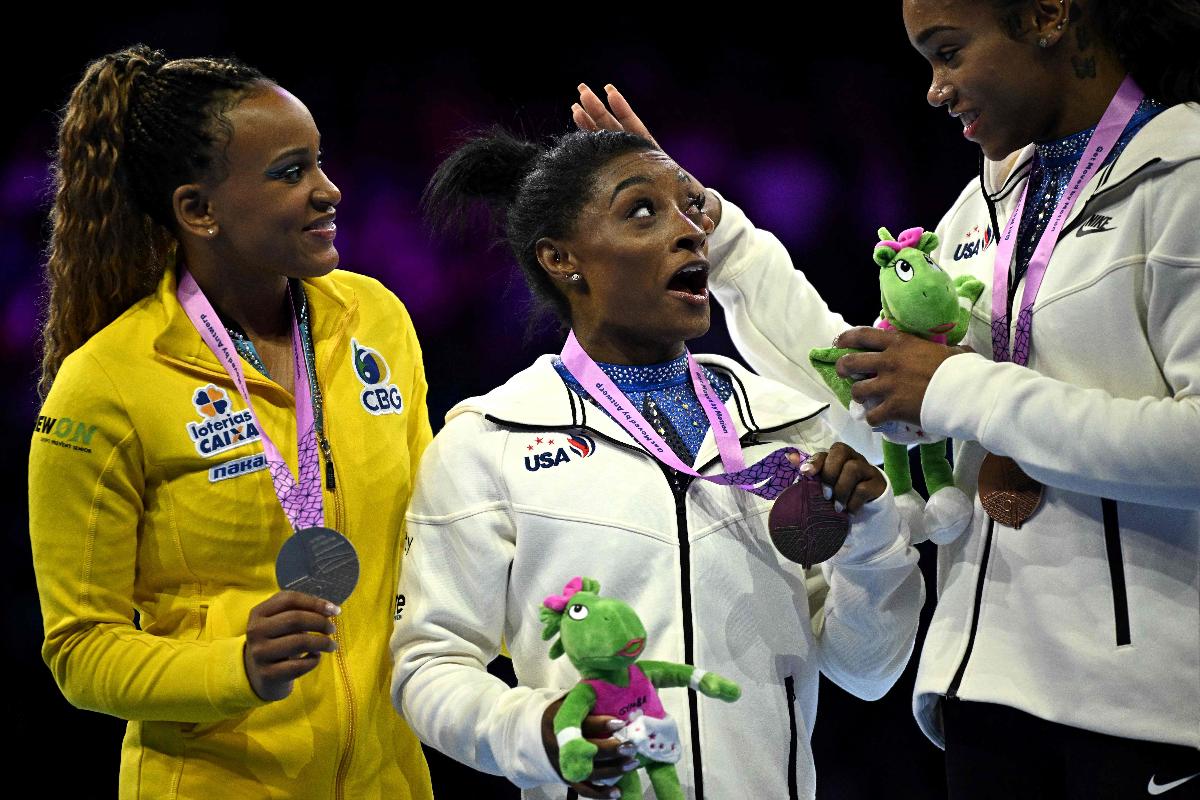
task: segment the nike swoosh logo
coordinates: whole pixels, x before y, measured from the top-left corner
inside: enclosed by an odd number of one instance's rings
[[[1102,228],[1080,228],[1076,233],[1077,238],[1085,235],[1097,233],[1107,232],[1117,229],[1114,227],[1104,227]]]
[[[1152,776],[1147,787],[1147,793],[1150,795],[1159,795],[1169,791],[1197,777],[1200,772],[1166,784],[1159,784],[1155,781],[1156,776]]]

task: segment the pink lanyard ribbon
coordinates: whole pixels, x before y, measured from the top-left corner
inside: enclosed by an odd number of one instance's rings
[[[324,526],[323,503],[320,468],[315,436],[315,425],[310,383],[298,321],[293,314],[292,325],[296,415],[300,480],[296,480],[278,449],[268,435],[253,407],[239,357],[218,316],[191,274],[183,269],[176,294],[185,312],[200,335],[233,381],[245,403],[260,434],[277,498],[294,529]]]
[[[645,419],[626,396],[583,349],[572,331],[569,335],[560,357],[564,366],[590,396],[647,451],[661,462],[679,472],[721,485],[734,486],[769,500],[773,499],[796,480],[799,471],[786,456],[791,453],[808,456],[795,448],[781,448],[750,467],[746,467],[739,440],[728,411],[691,353],[685,351],[693,387],[712,429],[725,473],[713,476],[703,475],[681,460]]]
[[[993,359],[998,362],[1012,361],[1022,366],[1028,363],[1032,325],[1032,309],[1060,231],[1087,181],[1100,166],[1134,115],[1144,95],[1131,76],[1126,76],[1085,146],[1084,151],[1061,198],[1028,263],[1018,318],[1014,345],[1010,354],[1009,341],[1008,285],[1012,254],[1015,248],[1017,231],[1029,188],[1028,179],[995,252],[992,303],[992,325]]]

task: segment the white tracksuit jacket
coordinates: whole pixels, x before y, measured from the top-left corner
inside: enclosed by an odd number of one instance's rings
[[[978,354],[955,355],[937,369],[921,408],[924,429],[954,438],[956,482],[973,497],[984,451],[1010,456],[1047,488],[1042,507],[1019,531],[991,524],[978,504],[969,532],[939,551],[939,602],[923,649],[914,700],[916,718],[930,739],[941,744],[939,699],[948,695],[1017,708],[1047,720],[1118,736],[1200,747],[1200,106],[1187,103],[1169,108],[1148,123],[1114,162],[1091,179],[1062,231],[1034,308],[1033,340],[1028,368],[991,362],[990,311],[994,238],[978,179],[969,184],[936,229],[942,242],[933,258],[952,275],[970,273],[985,283],[965,340]],[[756,229],[729,203],[710,243],[713,287],[741,352],[758,371],[817,397],[831,397],[806,360],[811,347],[826,346],[847,323],[830,311],[772,235]],[[1003,227],[1025,183],[1033,146],[984,171],[992,194],[1003,191],[996,213]],[[921,223],[920,219],[884,221],[894,229]],[[865,264],[872,242],[860,249]]]
[[[812,798],[816,787],[809,741],[817,708],[818,670],[861,698],[878,698],[895,682],[911,653],[924,590],[916,559],[889,492],[858,511],[847,546],[829,562],[808,572],[776,554],[765,529],[770,503],[748,493],[698,480],[673,485],[664,469],[605,414],[567,389],[547,355],[504,385],[454,407],[423,460],[408,517],[409,545],[400,586],[403,604],[393,637],[393,702],[423,741],[478,770],[506,776],[533,798],[565,798],[568,793],[544,752],[539,733],[542,710],[580,678],[565,657],[551,662],[537,612],[542,601],[577,574],[599,579],[602,594],[624,599],[638,612],[649,634],[644,658],[694,663],[740,683],[742,697],[731,705],[678,688],[661,691],[662,702],[678,723],[685,753],[677,768],[688,798]],[[725,358],[700,356],[700,361],[731,376],[735,394],[728,403],[749,464],[788,444],[810,453],[831,443],[831,432],[820,416],[824,405],[743,369]],[[512,689],[484,670],[506,643],[520,686]],[[711,430],[695,460],[702,472],[721,471]]]

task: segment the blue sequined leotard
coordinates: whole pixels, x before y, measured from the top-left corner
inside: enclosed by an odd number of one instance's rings
[[[1035,152],[1029,178],[1027,198],[1018,229],[1016,252],[1016,274],[1009,284],[1009,302],[1011,307],[1017,284],[1025,274],[1036,246],[1073,174],[1095,126],[1059,139],[1035,144]],[[1166,107],[1151,98],[1144,98],[1104,162],[1101,169],[1116,159],[1136,133]]]
[[[620,365],[597,362],[597,364],[641,412],[682,461],[693,463],[709,427],[709,422],[696,397],[689,374],[686,354],[671,361],[650,365]],[[722,401],[727,401],[732,394],[732,383],[725,375],[704,366],[705,374]],[[568,387],[598,407],[569,372],[560,360],[556,359],[553,365]]]

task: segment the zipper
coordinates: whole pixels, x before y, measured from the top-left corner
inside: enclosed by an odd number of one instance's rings
[[[338,676],[342,681],[347,713],[345,748],[339,761],[335,777],[335,797],[341,800],[344,796],[344,783],[352,758],[355,740],[356,718],[355,698],[350,679],[350,672],[346,659],[345,639],[340,619],[334,618],[335,627],[334,638],[338,645],[334,658]],[[321,445],[326,457],[327,473],[327,485],[333,496],[333,513],[332,528],[341,531],[345,522],[342,497],[336,489],[336,483],[333,477],[333,464],[330,446],[323,430],[321,434]]]
[[[987,567],[989,562],[995,523],[989,516],[983,555],[978,575],[973,610],[973,616],[966,648],[956,672],[946,693],[946,698],[950,700],[959,698],[957,693],[974,646],[979,623],[980,612]]]
[[[785,691],[789,715],[790,737],[788,765],[788,776],[789,800],[799,800],[798,785],[796,774],[797,770],[798,746],[798,727],[795,708],[796,696],[794,675],[785,677]]]
[[[1104,497],[1101,501],[1106,549],[1113,596],[1116,644],[1118,647],[1131,644],[1130,622],[1127,593],[1120,539],[1120,532],[1116,501]]]
[[[694,634],[692,622],[691,602],[690,547],[687,524],[686,495],[693,478],[656,461],[659,465],[671,489],[675,504],[679,551],[681,600],[681,610],[684,638],[684,663],[694,666]],[[696,800],[704,800],[703,775],[697,693],[689,691],[688,695],[691,732],[695,795]]]

